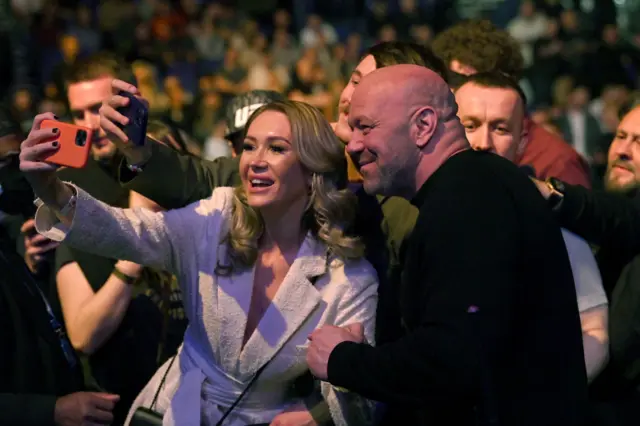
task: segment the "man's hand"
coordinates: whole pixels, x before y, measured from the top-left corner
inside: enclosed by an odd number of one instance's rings
[[[334,348],[340,343],[347,341],[358,343],[364,342],[363,324],[357,323],[340,328],[340,327],[326,325],[316,330],[309,336],[310,344],[308,349],[306,358],[309,368],[315,377],[322,380],[327,380],[328,376],[327,368],[330,355]]]
[[[276,416],[270,424],[270,426],[319,426],[318,422],[316,422],[311,413],[305,406],[297,406],[294,408],[286,411]]]
[[[21,230],[24,239],[25,251],[24,259],[29,269],[32,273],[37,274],[42,268],[42,266],[45,261],[45,255],[54,250],[59,246],[59,242],[53,241],[42,235],[38,234],[35,228],[35,223],[34,219],[29,219],[22,225]]]
[[[549,186],[546,182],[540,180],[535,178],[530,178],[536,186],[539,191],[544,198],[547,199],[549,198],[552,192]]]
[[[127,92],[134,96],[148,107],[148,103],[145,99],[141,97],[138,88],[121,80],[114,79],[111,84],[112,88],[112,95],[107,102],[103,103],[100,109],[100,125],[106,133],[108,137],[118,148],[123,154],[129,164],[141,165],[147,162],[151,154],[149,141],[145,140],[141,146],[136,145],[130,141],[125,133],[119,126],[126,126],[129,120],[117,110],[128,105],[129,99],[118,94],[122,91]]]
[[[54,421],[57,426],[82,426],[109,425],[113,420],[112,412],[119,399],[118,395],[104,393],[86,392],[78,392],[59,398],[56,402],[54,414]]]

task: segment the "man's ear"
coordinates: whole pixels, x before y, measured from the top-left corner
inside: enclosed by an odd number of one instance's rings
[[[424,148],[429,142],[437,130],[438,122],[438,117],[436,111],[431,107],[427,106],[419,109],[414,116],[411,133],[413,134],[415,143],[419,149]]]

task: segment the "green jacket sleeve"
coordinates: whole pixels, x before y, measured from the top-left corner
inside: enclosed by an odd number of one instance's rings
[[[179,154],[170,148],[158,143],[152,143],[152,154],[149,160],[145,165],[143,171],[135,173],[126,168],[126,160],[122,160],[119,171],[119,178],[121,185],[127,189],[137,192],[150,199],[167,209],[181,208],[196,201],[210,197],[215,187],[234,186],[240,182],[237,159],[227,158],[219,158],[213,161],[203,160],[192,156]]]

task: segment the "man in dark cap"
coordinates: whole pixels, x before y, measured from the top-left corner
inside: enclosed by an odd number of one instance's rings
[[[277,92],[264,90],[255,90],[237,96],[232,99],[227,106],[225,117],[226,128],[225,133],[225,139],[230,142],[235,155],[241,155],[243,139],[242,138],[244,129],[247,122],[252,113],[261,106],[268,103],[276,101],[285,100],[285,96]]]

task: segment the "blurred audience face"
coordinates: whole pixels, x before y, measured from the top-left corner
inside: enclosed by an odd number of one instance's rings
[[[619,113],[619,109],[618,105],[614,104],[605,104],[603,107],[600,119],[602,124],[607,131],[614,133],[620,123]]]
[[[530,18],[534,16],[535,12],[535,6],[532,1],[528,0],[526,0],[521,3],[520,10],[520,16],[524,18]]]
[[[32,100],[30,92],[26,89],[21,89],[16,92],[14,96],[14,107],[19,111],[29,111],[32,106]]]
[[[274,22],[274,26],[279,29],[286,29],[290,26],[291,20],[290,15],[286,9],[278,9],[274,14],[273,20]]]
[[[559,24],[557,20],[555,19],[548,19],[547,22],[547,26],[545,34],[547,38],[556,38],[559,32]]]
[[[590,98],[590,95],[588,89],[584,87],[576,87],[570,94],[568,98],[568,107],[575,109],[581,109],[586,108]]]
[[[320,31],[322,28],[322,19],[317,15],[313,14],[308,17],[307,24],[307,26],[311,29],[316,31]]]
[[[577,31],[579,26],[578,19],[576,12],[570,9],[567,9],[562,12],[560,17],[561,21],[562,27],[566,30],[573,32]]]
[[[412,35],[415,41],[418,43],[426,46],[431,42],[433,34],[430,27],[425,24],[423,25],[415,26],[412,30]]]
[[[60,48],[64,57],[70,60],[74,60],[77,56],[80,48],[78,39],[75,36],[66,35],[61,38],[60,44]]]
[[[466,83],[455,92],[456,99],[458,106],[458,116],[464,128],[468,140],[474,150],[491,152],[499,155],[511,161],[515,161],[519,146],[524,136],[524,109],[519,95],[514,89],[485,87],[472,83]]]
[[[391,25],[387,24],[389,25],[385,25],[380,29],[379,38],[379,42],[385,42],[396,41],[397,37],[397,34],[395,28]]]
[[[71,113],[74,123],[81,126],[87,127],[93,130],[92,151],[93,155],[96,160],[104,162],[110,159],[116,154],[117,150],[114,144],[107,138],[105,133],[100,126],[99,109],[102,103],[109,100],[111,93],[111,82],[114,77],[106,76],[105,77],[93,80],[72,83],[68,85],[67,94]]]
[[[92,24],[92,16],[91,11],[88,7],[84,6],[80,6],[78,9],[77,16],[78,22],[81,26],[86,27],[90,27]]]
[[[293,148],[291,126],[287,116],[281,112],[266,110],[254,119],[247,131],[240,160],[240,173],[248,204],[252,207],[263,209],[267,208],[276,210],[289,206],[299,199],[307,196],[308,178]]]
[[[619,37],[618,36],[618,31],[616,26],[614,25],[606,25],[603,30],[602,34],[602,38],[605,43],[611,45],[615,45],[618,41]]]
[[[636,107],[623,118],[618,127],[608,153],[608,165],[605,180],[605,186],[607,190],[632,195],[640,185],[640,107]]]
[[[603,90],[600,97],[604,103],[619,105],[625,104],[629,99],[629,90],[623,85],[606,85]]]
[[[414,0],[401,0],[400,3],[400,8],[402,12],[406,14],[413,13],[416,9],[416,1]]]
[[[340,96],[338,109],[339,111],[338,121],[335,130],[338,137],[345,143],[350,140],[352,131],[348,123],[350,104],[354,89],[359,84],[361,79],[376,69],[376,65],[374,57],[371,55],[367,55],[357,66],[353,72],[347,84],[343,90]]]

